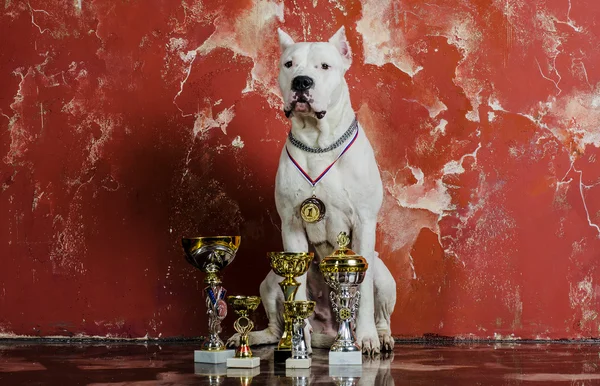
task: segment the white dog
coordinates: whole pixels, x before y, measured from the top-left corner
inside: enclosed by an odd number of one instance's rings
[[[376,354],[383,350],[391,350],[394,344],[390,328],[390,317],[396,301],[396,284],[391,274],[375,251],[375,237],[377,217],[383,200],[383,188],[373,150],[363,130],[357,123],[344,75],[351,65],[351,51],[343,27],[327,42],[307,42],[295,43],[289,35],[279,29],[279,40],[282,53],[279,64],[279,83],[284,101],[284,112],[291,122],[291,132],[280,157],[275,190],[276,206],[282,222],[283,250],[292,252],[309,251],[309,241],[317,255],[308,273],[298,279],[301,283],[295,299],[317,301],[316,313],[310,318],[306,331],[307,347],[330,347],[336,332],[336,321],[330,307],[329,290],[318,268],[318,262],[337,248],[337,236],[342,230],[352,236],[351,249],[368,259],[369,267],[364,282],[360,285],[361,296],[356,325],[357,340],[365,354]],[[283,330],[282,308],[283,294],[278,284],[283,279],[271,271],[260,285],[260,294],[269,320],[268,329],[251,333],[250,344],[272,344],[278,342]]]

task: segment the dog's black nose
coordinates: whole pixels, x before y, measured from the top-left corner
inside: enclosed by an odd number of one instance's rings
[[[304,91],[310,89],[313,85],[314,84],[313,79],[307,76],[296,76],[292,81],[292,90],[297,91]]]

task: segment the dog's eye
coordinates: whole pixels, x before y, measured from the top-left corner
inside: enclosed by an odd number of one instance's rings
[[[292,61],[289,61],[287,62],[283,65],[287,68],[293,67],[292,66]]]
[[[328,64],[324,63],[322,63],[322,69],[326,70],[330,68],[330,66]]]

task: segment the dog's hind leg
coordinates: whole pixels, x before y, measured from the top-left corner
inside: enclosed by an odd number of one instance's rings
[[[259,331],[253,331],[249,333],[249,345],[261,345],[278,343],[283,330],[283,321],[281,313],[283,298],[283,294],[278,284],[281,279],[271,270],[260,286],[260,293],[262,304],[266,312],[269,321],[266,329]],[[227,346],[235,346],[239,345],[239,334],[237,333],[227,340]]]
[[[392,351],[394,346],[394,340],[392,336],[390,324],[391,320],[391,314],[394,309],[396,301],[396,283],[390,271],[381,259],[380,259],[376,251],[376,256],[374,260],[374,276],[378,279],[374,281],[375,315],[375,321],[382,351]]]

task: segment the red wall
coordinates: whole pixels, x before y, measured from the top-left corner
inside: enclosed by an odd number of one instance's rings
[[[230,293],[256,294],[268,267],[265,252],[282,248],[272,190],[278,159],[288,128],[276,87],[277,27],[281,27],[298,40],[324,40],[345,24],[355,60],[347,76],[354,107],[375,149],[387,192],[378,230],[378,250],[398,280],[398,301],[392,321],[395,336],[420,336],[427,333],[470,338],[579,338],[599,335],[600,255],[600,64],[600,3],[594,0],[444,0],[364,1],[320,0],[281,3],[275,0],[215,1],[5,0],[0,20],[0,247],[0,335],[89,335],[131,337],[199,336],[205,329],[201,275],[184,261],[179,242],[181,235],[242,234],[242,246],[234,263],[224,273]]]

